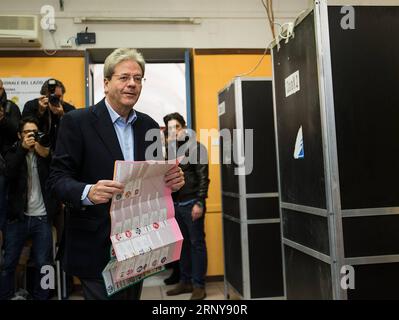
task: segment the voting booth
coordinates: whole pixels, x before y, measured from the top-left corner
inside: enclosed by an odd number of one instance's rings
[[[281,238],[278,200],[277,172],[276,163],[276,150],[274,132],[272,82],[271,78],[236,78],[218,94],[220,143],[223,231],[225,282],[225,294],[228,299],[232,295],[247,299],[284,299]],[[246,156],[243,161],[242,155]]]
[[[397,158],[399,151],[399,39],[391,33],[399,30],[399,6],[364,6],[344,7],[336,5],[331,6],[325,1],[314,1],[314,7],[297,19],[293,32],[288,31],[272,47],[274,74],[275,118],[279,175],[281,218],[283,222],[283,241],[287,299],[399,299],[399,162]]]

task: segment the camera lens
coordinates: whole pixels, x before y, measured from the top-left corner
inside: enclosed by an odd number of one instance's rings
[[[49,147],[51,142],[50,141],[50,137],[49,135],[42,132],[37,132],[35,136],[35,140],[41,145],[45,147]]]
[[[49,99],[49,103],[53,105],[58,105],[60,101],[60,99],[57,95],[53,94],[50,94]]]
[[[34,137],[35,141],[37,141],[37,133],[33,132],[29,133],[28,136],[29,138]]]

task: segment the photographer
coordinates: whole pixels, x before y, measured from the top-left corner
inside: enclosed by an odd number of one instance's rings
[[[11,101],[7,99],[7,94],[3,86],[2,80],[0,78],[0,153],[4,156],[7,149],[13,145],[18,139],[17,135],[18,129],[18,124],[21,118],[21,113],[17,105]]]
[[[18,139],[17,133],[18,131],[18,124],[21,118],[21,113],[18,106],[14,103],[7,99],[7,95],[5,89],[4,89],[2,80],[0,78],[0,166],[4,156],[6,152]],[[0,250],[2,246],[3,230],[6,214],[6,183],[4,173],[4,167],[2,171],[0,167]]]
[[[63,97],[66,91],[64,86],[61,81],[54,79],[48,79],[43,85],[40,92],[41,97],[29,101],[25,104],[22,115],[23,117],[30,116],[36,117],[39,122],[39,130],[49,136],[50,140],[50,149],[54,151],[56,142],[60,120],[64,114],[75,109],[75,107],[63,101]]]
[[[58,202],[44,192],[46,181],[48,177],[51,158],[49,148],[42,145],[38,142],[38,122],[34,117],[21,119],[18,133],[19,141],[14,144],[6,154],[5,158],[6,164],[6,174],[9,184],[8,204],[6,229],[4,264],[0,276],[0,300],[13,298],[15,287],[15,270],[26,239],[32,238],[33,259],[36,269],[34,287],[32,294],[33,298],[43,300],[48,299],[49,291],[41,289],[40,282],[41,276],[40,271],[42,266],[51,264],[52,241],[51,224],[52,218],[59,208]]]

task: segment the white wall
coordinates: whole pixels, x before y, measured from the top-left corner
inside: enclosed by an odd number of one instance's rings
[[[49,32],[45,31],[43,35],[44,47],[48,49],[60,48],[60,43],[65,42],[77,33],[84,30],[87,25],[89,31],[96,32],[97,41],[95,45],[80,45],[79,50],[89,47],[108,48],[125,46],[147,48],[174,48],[178,47],[201,48],[263,48],[271,41],[271,33],[267,22],[265,10],[260,0],[113,0],[64,0],[64,11],[60,11],[59,0],[18,0],[12,1],[0,0],[0,14],[40,14],[41,6],[50,5],[54,7],[57,29],[52,38]],[[75,17],[110,17],[149,18],[164,17],[197,18],[201,24],[189,25],[142,23],[138,24],[114,23],[101,24],[97,23],[83,24],[74,22]],[[309,7],[313,0],[274,0],[275,15],[277,22],[282,23],[293,20],[303,10]],[[399,0],[328,0],[329,4],[341,4],[356,5],[360,4],[375,5],[399,5]]]
[[[166,48],[181,47],[204,48],[263,48],[271,41],[271,35],[266,18],[266,12],[260,0],[113,0],[64,0],[64,11],[60,11],[59,0],[27,0],[9,1],[1,0],[0,14],[40,14],[40,10],[43,5],[49,5],[54,6],[57,30],[54,34],[54,42],[48,31],[44,31],[43,38],[44,48],[51,49],[75,35],[89,26],[88,31],[96,32],[97,42],[94,46],[82,45],[77,48],[82,49],[89,47],[106,48],[125,46],[147,48]],[[74,17],[105,17],[180,17],[197,18],[202,22],[198,25],[156,24],[119,24],[115,23],[107,24],[88,24],[74,23]],[[307,8],[311,0],[274,0],[275,15],[278,22],[292,21],[301,11]]]

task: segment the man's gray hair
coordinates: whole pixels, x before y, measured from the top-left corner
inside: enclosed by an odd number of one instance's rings
[[[106,59],[104,63],[104,78],[110,79],[114,73],[114,68],[115,70],[116,65],[123,61],[130,60],[134,61],[138,63],[142,70],[143,76],[145,71],[145,61],[142,54],[135,49],[127,48],[120,48],[113,51]]]

